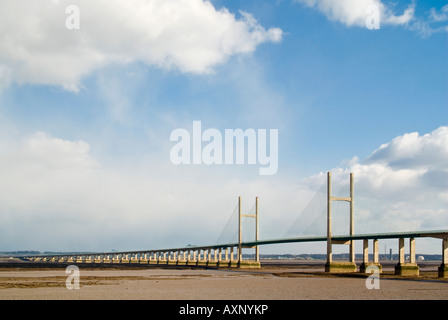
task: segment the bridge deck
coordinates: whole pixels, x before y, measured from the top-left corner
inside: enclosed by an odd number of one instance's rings
[[[403,232],[381,233],[364,234],[350,235],[336,235],[332,237],[332,241],[342,241],[372,239],[387,239],[410,238],[428,237],[443,238],[448,238],[448,230],[432,230],[430,231],[417,231]],[[244,242],[244,245],[259,245],[276,244],[283,243],[306,242],[312,242],[327,241],[327,236],[320,236],[318,237],[308,237],[286,238],[282,239],[262,240],[251,242]]]
[[[448,230],[431,230],[427,231],[416,231],[402,232],[380,233],[349,235],[336,235],[332,237],[332,241],[345,241],[371,239],[387,239],[410,238],[431,237],[444,239],[448,239]],[[172,252],[202,250],[226,248],[240,246],[236,241],[235,243],[219,244],[215,245],[193,246],[163,249],[147,249],[132,251],[94,252],[75,253],[57,254],[51,254],[52,257],[60,257],[70,255],[106,255],[129,254],[135,254],[147,252]],[[252,247],[258,245],[263,245],[287,243],[314,242],[327,241],[327,236],[318,236],[316,237],[305,237],[285,238],[265,240],[261,240],[241,243],[242,247]],[[48,256],[46,255],[33,255],[33,257],[44,256]]]

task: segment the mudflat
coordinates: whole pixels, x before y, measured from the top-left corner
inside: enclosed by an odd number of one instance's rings
[[[379,289],[369,289],[366,283],[373,280],[366,275],[358,273],[350,274],[325,274],[321,263],[279,263],[262,263],[262,268],[253,270],[233,269],[218,269],[143,267],[107,267],[109,268],[79,266],[79,289],[67,289],[66,281],[70,274],[66,273],[64,268],[57,268],[45,266],[37,267],[22,267],[15,265],[0,267],[0,299],[5,300],[19,299],[88,300],[250,300],[279,300],[334,299],[354,300],[373,299],[417,299],[444,300],[448,299],[448,280],[437,278],[436,265],[427,264],[421,267],[420,277],[398,277],[393,274],[393,266],[383,266],[383,272],[379,277]]]

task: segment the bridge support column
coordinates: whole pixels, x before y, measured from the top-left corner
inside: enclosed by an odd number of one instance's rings
[[[210,266],[217,266],[218,264],[216,257],[217,259],[217,249],[213,249],[208,249],[208,254],[207,265]],[[213,256],[212,254],[212,250],[213,250]]]
[[[131,263],[138,263],[140,262],[139,259],[140,261],[139,254],[137,253],[133,253],[135,254],[130,254],[129,261]]]
[[[368,239],[364,239],[363,242],[363,262],[360,266],[360,272],[363,273],[367,273],[367,268],[370,266],[376,266],[379,270],[380,273],[382,271],[382,267],[379,263],[378,254],[378,240],[376,239],[373,240],[373,263],[369,262],[369,260]]]
[[[411,262],[407,263],[405,261],[404,242],[404,238],[399,238],[399,261],[397,265],[395,267],[395,274],[397,275],[408,276],[412,276],[419,275],[419,268],[417,264],[415,262],[415,239],[413,238],[410,239],[410,261]]]
[[[149,253],[141,253],[139,259],[139,263],[144,264],[150,263],[149,262]]]
[[[366,273],[366,270],[369,264],[369,260],[368,243],[368,239],[364,239],[363,242],[363,261],[361,265],[360,266],[360,272],[362,273]]]
[[[218,259],[218,266],[223,267],[227,267],[229,266],[228,253],[228,249],[227,247],[225,248],[219,248]]]
[[[178,264],[185,265],[186,265],[187,262],[186,257],[186,251],[180,251],[178,257]]]
[[[415,250],[415,238],[410,238],[410,262],[411,264],[415,264],[416,263]]]
[[[207,254],[205,249],[200,249],[198,252],[198,256],[197,265],[205,266],[207,262]]]
[[[241,201],[241,197],[239,197],[238,200],[238,218],[239,216],[238,225],[238,230],[239,228],[238,237],[238,247],[237,254],[238,258],[237,259],[239,264],[243,260],[242,255],[242,220]]]
[[[120,263],[127,263],[129,262],[128,255],[129,254],[122,254],[121,256]]]
[[[176,253],[175,251],[173,252],[170,251],[168,257],[168,264],[176,264]]]
[[[442,264],[439,266],[438,271],[438,276],[442,278],[448,278],[448,239],[442,239]]]
[[[378,239],[374,239],[373,242],[373,257],[374,261],[372,261],[376,264],[379,264],[379,244]]]
[[[237,267],[238,265],[238,260],[235,260],[235,247],[231,247],[230,252],[230,261],[229,266],[232,267]],[[237,249],[238,251],[238,247],[236,247]]]
[[[185,265],[186,262],[185,257],[185,251],[178,251],[177,254],[177,264],[180,265]]]

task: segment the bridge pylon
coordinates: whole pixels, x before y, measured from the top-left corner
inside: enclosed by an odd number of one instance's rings
[[[355,259],[354,240],[340,241],[336,241],[332,239],[332,201],[345,201],[350,203],[350,235],[354,236],[354,174],[350,173],[350,197],[333,197],[331,191],[331,172],[327,172],[327,261],[325,267],[326,272],[357,272],[357,267],[355,263]],[[332,252],[332,248],[333,244],[340,244],[349,245],[349,262],[343,262],[339,261],[337,262],[333,261]]]
[[[260,268],[259,249],[259,245],[249,246],[243,246],[242,235],[242,218],[245,217],[255,218],[255,241],[259,241],[259,218],[258,201],[258,197],[255,198],[255,214],[243,214],[242,212],[241,200],[241,196],[238,197],[238,266],[243,267]],[[255,255],[254,260],[243,260],[242,249],[245,248],[255,248]]]

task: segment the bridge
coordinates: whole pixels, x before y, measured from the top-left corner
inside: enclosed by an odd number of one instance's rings
[[[263,245],[308,242],[327,242],[327,259],[324,271],[332,273],[349,272],[358,272],[358,267],[355,262],[355,241],[362,241],[363,259],[359,267],[359,272],[366,273],[370,266],[376,266],[381,273],[381,265],[379,261],[379,239],[398,239],[399,260],[395,268],[395,274],[406,276],[419,275],[419,267],[416,262],[415,253],[415,242],[417,238],[436,238],[441,240],[442,261],[438,271],[439,277],[448,278],[448,230],[413,231],[405,232],[374,233],[368,234],[354,234],[354,174],[350,173],[350,197],[333,197],[331,191],[331,172],[327,172],[327,236],[297,237],[263,240],[259,240],[258,211],[258,196],[255,202],[255,214],[243,214],[241,208],[241,197],[238,198],[238,241],[233,243],[199,246],[191,246],[175,248],[132,251],[63,254],[23,256],[18,258],[30,261],[60,263],[105,264],[136,264],[186,266],[202,266],[224,268],[260,268],[259,246]],[[350,231],[348,235],[332,235],[332,201],[345,201],[350,203]],[[255,241],[242,241],[242,217],[255,218]],[[349,261],[333,261],[332,252],[333,245],[349,245]],[[254,248],[255,252],[253,259],[243,259],[242,248]],[[405,239],[409,239],[409,262],[405,258]],[[369,262],[369,240],[372,240],[373,252],[373,260]]]

